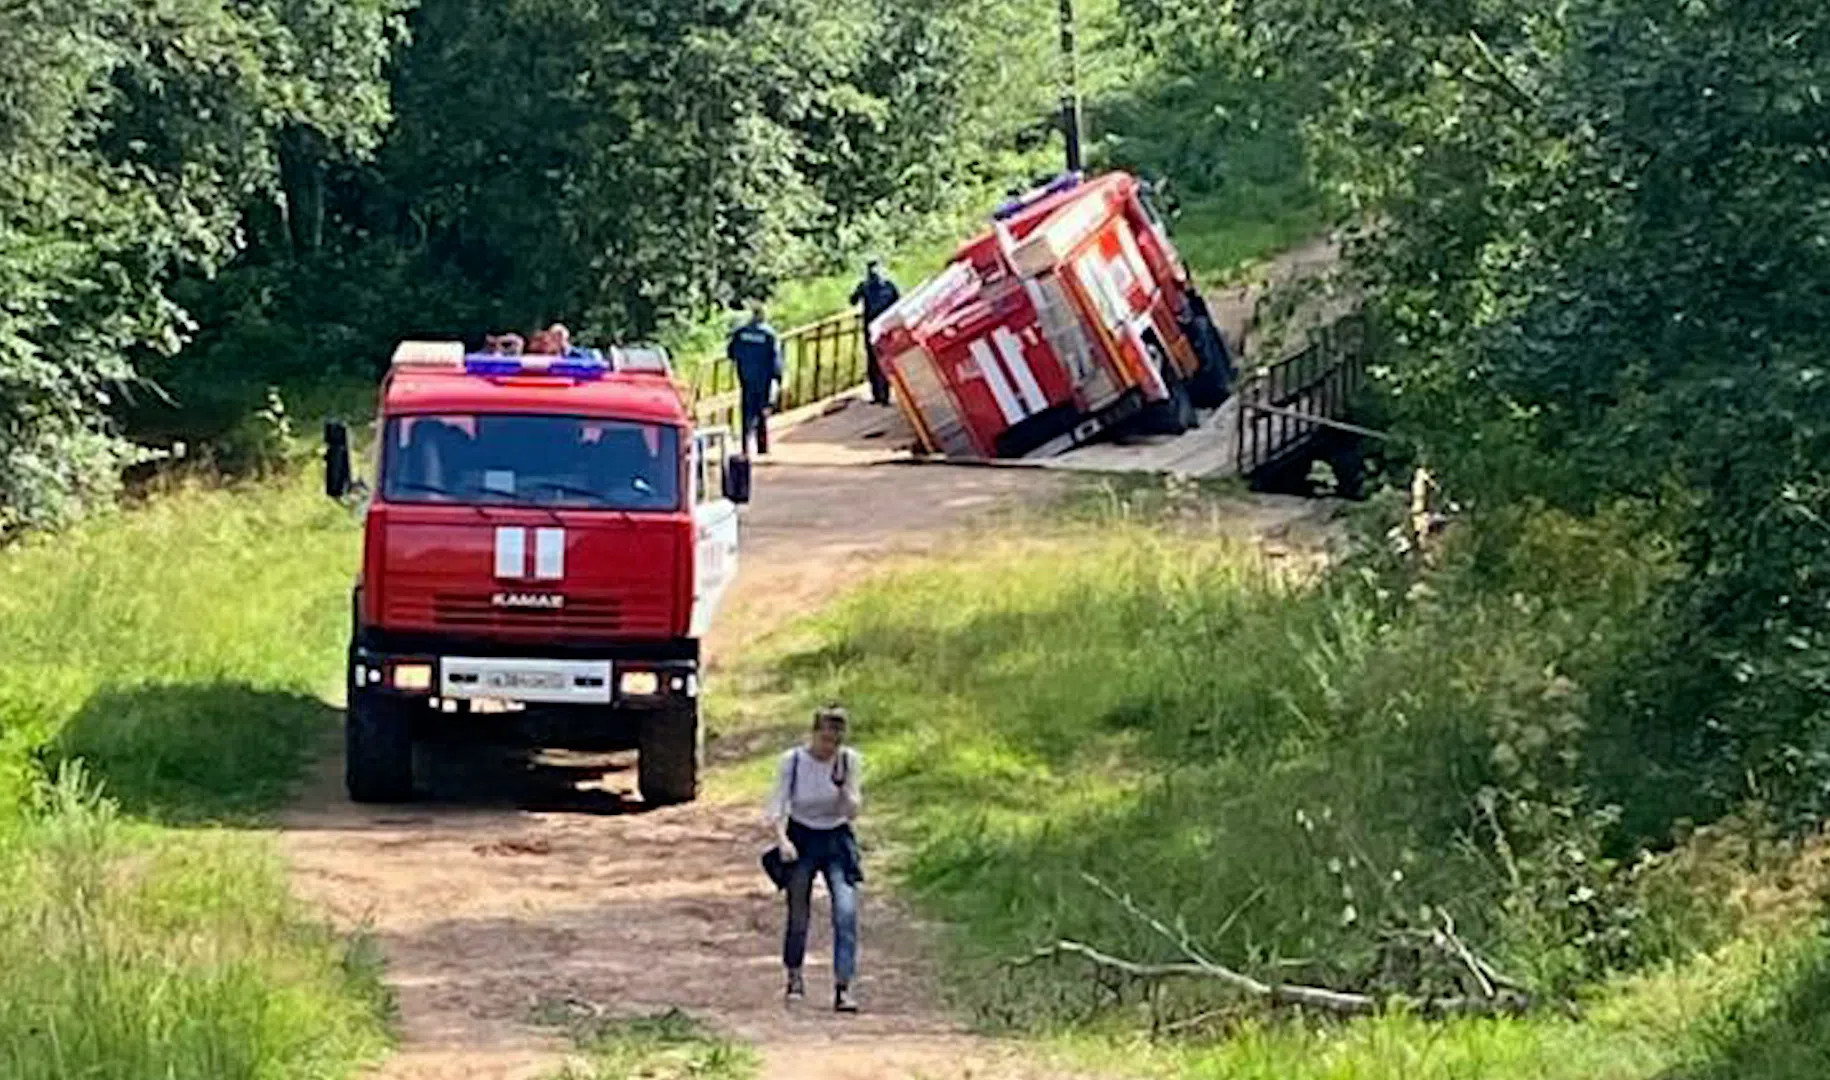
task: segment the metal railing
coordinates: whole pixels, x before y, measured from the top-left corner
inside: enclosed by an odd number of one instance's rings
[[[865,382],[867,363],[862,317],[855,311],[840,313],[782,334],[784,373],[780,412],[832,398]],[[718,425],[740,430],[741,395],[735,367],[727,357],[722,357],[700,368],[693,390],[694,413],[699,425]]]
[[[1313,333],[1307,346],[1293,355],[1256,370],[1240,385],[1237,459],[1239,475],[1249,478],[1290,461],[1323,429],[1374,434],[1344,422],[1352,399],[1364,383],[1366,369],[1365,324],[1362,316],[1355,313]]]

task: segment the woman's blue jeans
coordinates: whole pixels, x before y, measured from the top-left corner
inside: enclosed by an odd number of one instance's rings
[[[804,856],[792,866],[787,886],[788,913],[783,952],[784,965],[791,970],[799,970],[804,962],[811,912],[813,880],[816,873],[823,876],[831,898],[834,945],[834,976],[837,983],[843,985],[851,983],[855,977],[858,947],[858,888],[848,881],[842,861],[835,859],[822,860],[818,865]]]

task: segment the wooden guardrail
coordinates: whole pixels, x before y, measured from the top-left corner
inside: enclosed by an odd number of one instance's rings
[[[840,313],[782,334],[785,372],[779,409],[785,411],[830,398],[862,384],[866,378],[867,364],[862,317],[855,311]],[[740,429],[740,390],[735,367],[727,357],[701,367],[694,385],[694,412],[699,425]]]
[[[1372,437],[1380,434],[1345,422],[1351,400],[1364,384],[1366,369],[1365,325],[1363,316],[1354,313],[1312,334],[1307,346],[1295,354],[1251,372],[1238,388],[1239,408],[1237,459],[1239,475],[1251,478],[1291,462],[1320,431],[1334,429]]]

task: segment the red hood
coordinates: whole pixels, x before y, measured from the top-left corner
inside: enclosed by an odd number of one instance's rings
[[[692,570],[691,526],[687,516],[556,509],[552,512],[480,507],[377,505],[370,510],[365,558],[364,618],[369,624],[390,631],[532,643],[666,640],[685,635],[690,617]]]

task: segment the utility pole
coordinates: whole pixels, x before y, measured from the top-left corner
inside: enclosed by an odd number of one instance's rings
[[[1078,75],[1076,20],[1073,0],[1059,0],[1060,43],[1064,77],[1061,101],[1061,121],[1065,140],[1067,169],[1072,172],[1083,171],[1082,122]]]

